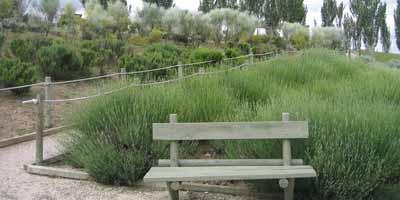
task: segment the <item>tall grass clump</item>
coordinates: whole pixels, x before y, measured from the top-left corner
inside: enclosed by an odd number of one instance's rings
[[[118,184],[132,184],[143,176],[154,160],[165,156],[167,145],[151,141],[151,124],[155,122],[167,122],[169,113],[177,113],[179,122],[217,121],[261,121],[280,120],[281,112],[290,112],[292,120],[308,120],[310,130],[310,139],[294,141],[293,157],[302,158],[318,171],[318,179],[301,184],[305,187],[297,187],[298,195],[308,199],[368,199],[382,186],[397,180],[400,175],[400,112],[400,72],[389,68],[370,66],[359,60],[351,60],[335,52],[321,49],[303,51],[294,56],[282,56],[264,63],[258,64],[242,71],[237,71],[187,80],[174,84],[149,88],[126,90],[112,96],[96,100],[87,104],[72,116],[73,122],[77,124],[73,139],[68,143],[69,159],[82,166],[100,182]],[[281,141],[258,141],[227,141],[211,143],[227,158],[281,158]],[[197,150],[195,145],[186,145],[183,150],[190,151]]]

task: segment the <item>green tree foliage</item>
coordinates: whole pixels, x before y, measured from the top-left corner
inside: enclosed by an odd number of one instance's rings
[[[377,44],[379,36],[379,32],[384,33],[380,36],[386,36],[388,32],[387,24],[386,24],[385,20],[382,20],[382,17],[385,16],[386,8],[386,3],[382,3],[378,0],[350,0],[350,9],[357,22],[356,23],[356,32],[359,32],[362,37],[362,39],[366,46],[368,51],[373,52]],[[387,38],[383,38],[383,42],[384,40],[387,44]]]
[[[13,13],[14,1],[15,0],[1,0],[0,3],[0,22],[5,19],[11,17]]]
[[[342,1],[337,8],[337,17],[336,21],[337,27],[341,27],[342,26],[342,22],[344,10],[344,4]]]
[[[174,3],[173,5],[173,0],[144,0],[142,1],[150,4],[155,4],[159,7],[163,7],[167,9],[173,7]]]
[[[198,10],[204,12],[202,13],[207,13],[211,11],[212,9],[223,8],[227,8],[238,9],[239,7],[238,1],[236,0],[200,0],[200,4]]]
[[[165,10],[163,7],[159,7],[153,4],[151,4],[145,3],[142,9],[137,12],[136,18],[135,21],[140,25],[138,26],[140,34],[147,34],[151,32],[154,28],[158,28],[161,27],[162,23],[163,15],[164,17]]]
[[[206,15],[212,27],[212,36],[215,42],[220,42],[223,40],[226,42],[230,41],[234,42],[238,41],[241,36],[252,35],[255,29],[257,20],[256,18],[240,11],[227,8],[220,9],[215,9],[210,12]]]
[[[396,46],[397,44],[398,49],[400,49],[400,0],[397,0],[397,4],[396,8],[394,12],[395,28],[396,42]]]
[[[246,10],[250,13],[255,16],[259,19],[263,19],[267,28],[272,28],[270,29],[275,30],[281,22],[285,21],[295,23],[300,23],[305,24],[307,10],[304,5],[302,0],[292,0],[288,1],[278,0],[240,0],[240,7],[242,11]]]
[[[118,35],[120,37],[121,32],[128,30],[129,22],[130,24],[129,18],[129,14],[128,9],[126,5],[120,1],[115,1],[109,5],[107,10],[110,17],[111,16],[113,19],[113,28],[114,30]]]
[[[332,26],[335,19],[337,15],[337,13],[336,0],[324,0],[323,3],[321,10],[322,26]]]
[[[349,55],[350,57],[352,43],[351,43],[354,33],[355,29],[355,25],[354,21],[350,15],[346,14],[344,17],[343,23],[343,27],[345,39],[344,44],[345,48]]]
[[[56,80],[68,80],[81,77],[84,77],[90,74],[89,68],[87,66],[83,66],[81,57],[78,55],[74,49],[63,44],[53,44],[52,46],[41,48],[38,52],[38,61],[40,68],[40,73],[45,76],[50,76]]]
[[[7,87],[11,87],[20,86],[28,84],[31,84],[37,81],[37,68],[31,64],[29,63],[23,62],[18,59],[15,59],[4,58],[0,59],[0,83],[2,83]],[[29,88],[24,88],[12,90],[12,92],[18,95],[28,92],[29,92],[30,88],[28,87]]]
[[[166,10],[165,14],[162,20],[163,28],[171,34],[170,37],[178,41],[191,44],[196,47],[201,43],[199,42],[204,42],[209,36],[211,31],[209,26],[208,19],[202,13],[198,12],[191,12],[186,10],[182,10],[177,8],[172,8],[167,10]]]
[[[46,20],[50,23],[53,23],[59,7],[59,0],[42,0],[41,3],[41,7],[43,12],[46,16]]]
[[[385,2],[383,5],[379,7],[378,14],[378,21],[380,28],[380,39],[382,46],[383,51],[385,52],[389,52],[391,44],[390,36],[390,32],[386,22],[386,11],[387,5]]]

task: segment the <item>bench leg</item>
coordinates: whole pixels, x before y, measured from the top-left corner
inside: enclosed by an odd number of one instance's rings
[[[285,189],[284,187],[284,200],[293,200],[294,198],[294,193],[295,179],[291,178],[292,179],[288,179],[288,185]]]
[[[171,186],[172,182],[167,182],[167,184],[166,182],[168,191],[170,199],[171,200],[179,200],[179,190],[174,190]]]

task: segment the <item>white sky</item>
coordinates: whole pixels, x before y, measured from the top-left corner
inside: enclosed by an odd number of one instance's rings
[[[321,23],[321,15],[320,10],[324,0],[304,0],[304,4],[308,7],[307,20],[307,25],[314,26],[314,18],[319,26]],[[395,42],[396,43],[394,31],[394,20],[393,16],[394,10],[396,6],[396,0],[382,0],[383,2],[387,2],[387,16],[386,20],[390,30],[391,34],[391,42],[392,40],[391,52],[395,52],[398,53],[399,51],[396,46]],[[184,9],[193,10],[197,10],[199,5],[199,0],[174,0],[175,6]],[[128,0],[128,3],[132,5],[132,7],[142,7],[142,0]],[[336,0],[340,2],[344,1],[345,5],[345,12],[349,12],[349,0]],[[377,49],[381,51],[381,46],[379,43]]]

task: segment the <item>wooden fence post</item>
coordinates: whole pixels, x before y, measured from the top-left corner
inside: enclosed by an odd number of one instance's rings
[[[173,167],[178,167],[179,165],[179,146],[178,141],[172,141],[170,144],[170,166]],[[179,190],[174,190],[171,186],[172,183],[171,182],[167,182],[167,188],[169,192],[170,198],[172,200],[179,200]],[[169,122],[172,123],[177,123],[177,114],[170,114],[169,118]]]
[[[127,77],[126,70],[126,68],[121,68],[120,71],[120,79],[123,79],[121,80],[126,81]]]
[[[36,98],[37,102],[36,104],[37,106],[37,115],[36,134],[36,155],[35,162],[38,166],[39,165],[42,163],[43,159],[43,139],[44,121],[44,98],[42,94],[37,94]]]
[[[251,66],[254,62],[254,55],[252,51],[250,51],[249,58],[249,63]]]
[[[201,75],[205,73],[205,69],[202,67],[200,67],[199,70],[199,74],[201,74]]]
[[[46,76],[45,78],[44,91],[44,99],[45,101],[41,103],[44,103],[44,107],[45,123],[45,128],[50,128],[53,126],[52,122],[52,107],[53,107],[52,103],[48,102],[46,102],[52,98],[51,92],[52,93],[51,77],[50,76]]]
[[[183,67],[180,61],[178,64],[178,79],[180,79],[184,77]]]
[[[290,140],[286,139],[282,141],[282,149],[283,165],[286,166],[290,166],[291,164],[292,157],[291,150],[291,145]],[[291,178],[287,180],[286,179],[282,180],[280,180],[281,187],[283,186],[287,186],[285,187],[284,188],[284,199],[287,200],[293,200],[294,194],[294,183],[295,183],[293,178]],[[287,122],[290,121],[290,117],[289,113],[282,113],[282,120],[283,122]]]

